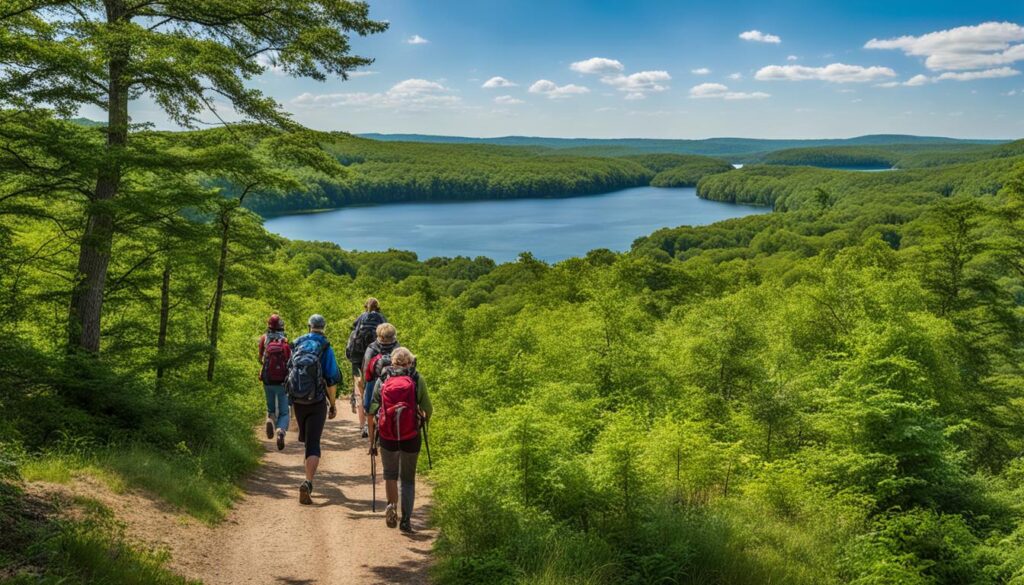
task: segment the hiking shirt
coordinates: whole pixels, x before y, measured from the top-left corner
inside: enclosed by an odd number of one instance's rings
[[[336,359],[333,346],[328,346],[326,350],[321,354],[321,367],[325,383],[328,387],[337,385],[341,378],[341,374]],[[319,347],[308,348],[313,351],[318,350],[321,345],[329,343],[327,339],[322,333],[316,332],[311,332],[300,337],[293,343],[296,353],[299,348],[308,344],[315,344]]]

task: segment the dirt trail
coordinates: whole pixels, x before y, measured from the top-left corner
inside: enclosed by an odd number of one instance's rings
[[[294,421],[288,434],[286,448],[279,452],[273,442],[260,437],[266,449],[263,465],[244,483],[245,494],[224,522],[212,528],[180,513],[163,502],[133,491],[116,495],[100,481],[85,476],[68,485],[32,483],[29,490],[37,493],[95,498],[114,511],[134,540],[171,551],[170,568],[187,577],[201,580],[208,585],[276,585],[426,583],[434,532],[425,526],[431,500],[428,484],[418,481],[412,536],[386,527],[384,520],[384,488],[378,457],[377,513],[372,512],[367,441],[360,438],[356,415],[351,413],[347,399],[338,399],[339,417],[327,423],[322,442],[323,455],[315,482],[312,506],[301,506],[298,501],[298,487],[303,479],[303,447],[298,442]]]
[[[338,399],[339,417],[327,423],[322,442],[323,455],[316,479],[312,507],[298,504],[298,487],[303,479],[303,447],[297,442],[294,422],[288,435],[286,448],[279,452],[271,441],[265,441],[267,450],[262,467],[245,483],[245,495],[223,524],[176,545],[171,544],[174,568],[186,576],[200,579],[208,585],[231,584],[306,584],[426,583],[434,532],[424,527],[429,505],[429,486],[420,480],[417,485],[416,511],[412,520],[416,534],[408,535],[386,527],[384,520],[384,489],[378,457],[377,513],[371,511],[371,488],[367,442],[360,438],[356,415],[351,413],[347,399]]]

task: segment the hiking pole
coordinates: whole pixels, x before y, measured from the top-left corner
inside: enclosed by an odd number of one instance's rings
[[[372,492],[372,510],[375,514],[376,510],[376,458],[373,452],[371,450],[371,470]]]
[[[427,429],[426,420],[424,419],[420,422],[423,433],[424,441],[428,458],[428,469],[432,469],[432,462],[429,445],[429,441],[427,433]]]

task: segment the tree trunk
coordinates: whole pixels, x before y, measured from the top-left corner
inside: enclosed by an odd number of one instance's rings
[[[68,350],[81,349],[93,354],[99,354],[101,317],[105,284],[113,240],[114,217],[110,207],[119,190],[122,172],[119,156],[128,141],[128,107],[129,89],[124,82],[124,71],[127,65],[127,52],[122,56],[112,58],[109,64],[108,99],[107,154],[111,155],[109,164],[99,171],[94,192],[87,210],[86,226],[80,244],[80,252],[76,275],[70,298],[68,326]],[[123,7],[120,2],[109,2],[108,7],[108,22],[116,22],[123,18]]]
[[[164,364],[169,315],[170,305],[170,285],[171,269],[168,264],[163,271],[162,278],[159,331],[157,343],[157,361],[156,377],[158,381],[162,379],[164,374],[165,369]]]
[[[224,285],[228,254],[229,242],[230,215],[233,210],[225,207],[221,214],[221,240],[220,255],[210,331],[210,353],[207,374],[207,380],[212,382],[214,375],[216,362],[220,315],[222,306]]]

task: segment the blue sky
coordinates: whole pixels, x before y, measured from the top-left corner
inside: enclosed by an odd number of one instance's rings
[[[256,82],[304,124],[320,129],[359,132],[406,132],[478,136],[512,135],[691,138],[719,136],[772,137],[840,137],[874,133],[905,133],[967,137],[1018,138],[1024,134],[1024,3],[1016,0],[807,2],[788,0],[747,2],[627,1],[370,0],[372,16],[392,23],[386,34],[352,40],[356,52],[376,58],[376,63],[348,81],[333,80],[323,83],[287,78],[270,70]]]

